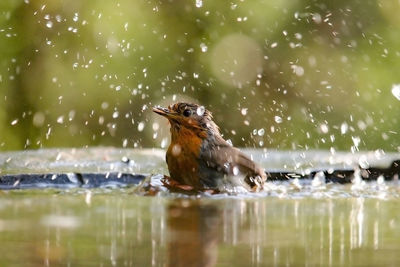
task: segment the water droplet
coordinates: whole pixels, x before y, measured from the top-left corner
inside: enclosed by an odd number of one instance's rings
[[[18,123],[18,119],[16,119],[12,121],[11,124],[12,125],[16,125]]]
[[[205,110],[204,106],[201,106],[197,108],[196,112],[198,116],[203,116],[205,112]]]
[[[51,21],[47,21],[46,26],[48,28],[52,28],[53,24],[53,22]]]
[[[241,111],[241,113],[243,116],[247,114],[248,109],[246,108],[242,108]]]
[[[203,1],[201,0],[196,0],[195,4],[197,8],[201,8],[203,5]]]
[[[260,129],[259,129],[257,133],[258,133],[259,136],[263,136],[265,132],[266,131],[262,128]]]
[[[64,123],[64,116],[59,116],[57,119],[57,123],[61,124]]]
[[[233,169],[233,173],[235,176],[239,174],[239,168],[236,166],[234,166]]]
[[[145,123],[144,122],[140,122],[138,125],[138,130],[139,132],[143,131],[144,127],[145,127]]]
[[[396,99],[400,100],[400,84],[394,84],[392,87],[391,91],[394,97],[395,95]]]
[[[155,132],[156,131],[159,129],[159,125],[156,121],[154,124],[153,122],[152,128]]]
[[[101,108],[104,110],[108,108],[109,106],[108,102],[104,102],[101,104]]]
[[[171,151],[173,156],[178,156],[181,152],[181,146],[177,144],[173,145],[173,146]]]
[[[278,122],[278,124],[283,122],[283,119],[279,116],[275,116],[274,119],[277,124]]]
[[[340,130],[341,128],[341,134],[345,134],[348,130],[348,128],[349,128],[347,123],[345,122],[344,121],[341,125]]]
[[[357,126],[358,126],[360,130],[364,131],[367,127],[367,125],[364,121],[360,120],[357,122]]]
[[[201,50],[203,53],[207,52],[208,48],[207,45],[206,45],[203,43],[201,43],[200,46]]]
[[[318,13],[316,13],[312,15],[312,20],[316,23],[318,24],[321,23],[322,19],[320,14]]]
[[[98,121],[99,125],[103,125],[103,124],[105,120],[106,119],[102,116],[100,116]]]
[[[360,137],[356,136],[354,136],[356,137],[352,136],[352,140],[355,147],[358,147],[361,141]]]
[[[329,132],[329,128],[327,124],[321,124],[320,127],[321,132],[325,134]]]
[[[385,180],[383,175],[380,175],[377,179],[377,184],[380,185],[384,185],[385,184]]]
[[[167,140],[167,138],[163,138],[161,142],[161,148],[165,148],[167,143],[168,138]]]
[[[123,139],[123,141],[122,145],[124,148],[127,147],[128,143],[128,139]]]
[[[78,14],[79,13],[74,13],[73,21],[77,22],[79,17]]]
[[[360,167],[364,169],[369,168],[369,163],[367,157],[364,155],[363,155],[359,158],[358,162]]]
[[[292,65],[291,67],[294,73],[298,76],[299,76],[299,77],[304,75],[304,68],[300,66],[296,65]]]

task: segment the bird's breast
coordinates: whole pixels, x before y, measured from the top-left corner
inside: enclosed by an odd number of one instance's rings
[[[202,141],[203,140],[194,133],[189,130],[185,130],[185,128],[181,128],[177,137],[173,135],[171,143],[167,151],[167,161],[168,167],[171,177],[179,182],[197,187],[201,187],[198,174],[199,166],[198,162]]]

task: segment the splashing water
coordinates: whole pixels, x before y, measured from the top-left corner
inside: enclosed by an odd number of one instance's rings
[[[274,118],[275,122],[279,124],[283,122],[283,119],[279,116],[275,116]]]
[[[205,111],[205,110],[204,106],[201,106],[197,108],[196,112],[198,116],[203,116]]]
[[[203,5],[203,1],[201,0],[196,0],[195,4],[197,8],[201,8]]]
[[[392,87],[391,91],[393,95],[393,97],[394,95],[396,99],[400,101],[400,84],[394,84]]]

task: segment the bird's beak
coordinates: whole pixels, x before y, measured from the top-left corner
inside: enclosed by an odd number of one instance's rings
[[[172,118],[176,115],[175,112],[171,111],[170,109],[159,106],[155,106],[154,108],[153,106],[153,112],[154,112],[158,114],[167,118]]]

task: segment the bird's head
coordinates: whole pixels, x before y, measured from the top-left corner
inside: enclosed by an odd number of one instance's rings
[[[171,124],[171,131],[179,131],[183,127],[197,134],[198,136],[206,138],[210,135],[218,135],[220,134],[218,126],[213,122],[212,118],[212,114],[202,106],[197,104],[187,103],[180,102],[169,106],[165,108],[158,106],[154,107],[152,111],[156,113],[167,118]]]

